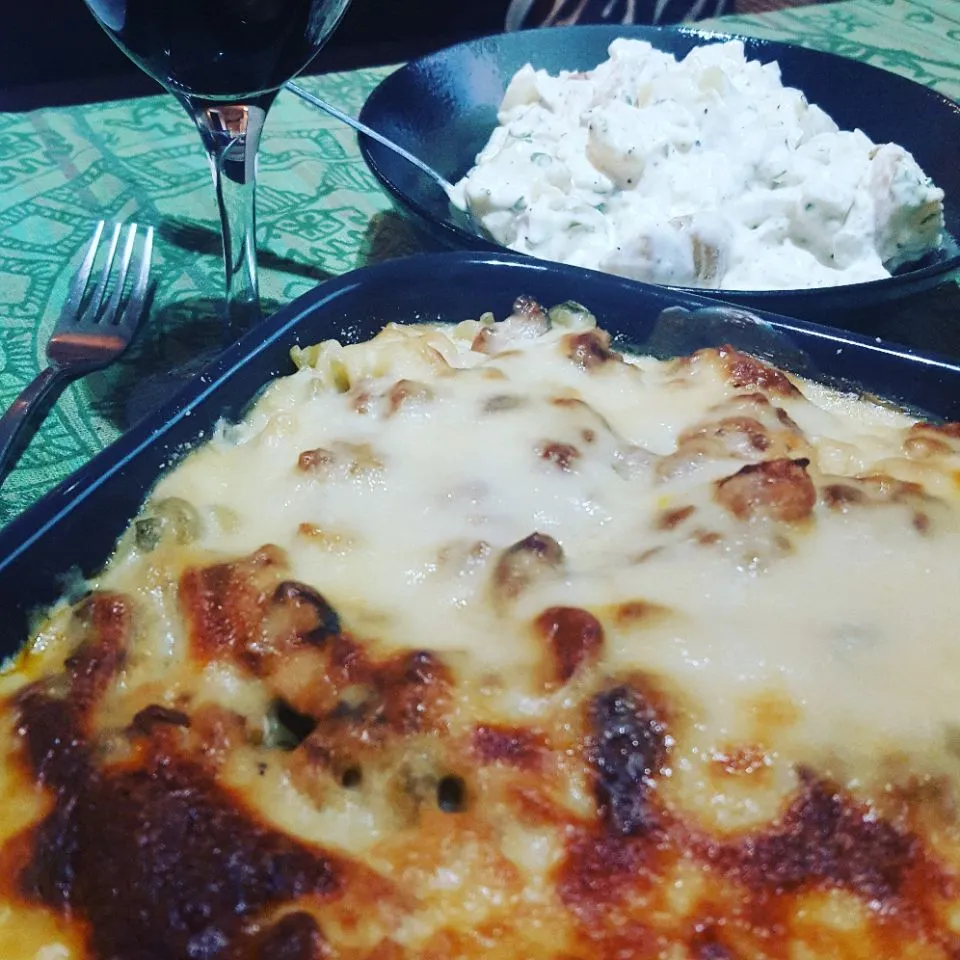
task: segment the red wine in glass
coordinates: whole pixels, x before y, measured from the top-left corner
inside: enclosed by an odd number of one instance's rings
[[[175,95],[196,123],[211,163],[222,225],[226,271],[226,314],[231,334],[240,333],[259,318],[255,245],[254,200],[257,150],[266,114],[279,88],[307,65],[336,27],[350,0],[85,0],[91,12],[112,39],[136,64]]]

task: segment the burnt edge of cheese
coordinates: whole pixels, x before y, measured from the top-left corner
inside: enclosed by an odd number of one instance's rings
[[[604,632],[600,621],[588,611],[575,607],[556,607],[547,608],[534,620],[534,630],[547,655],[548,685],[561,685],[570,680],[580,668],[598,659],[603,650]]]
[[[165,750],[162,740],[147,746],[135,763],[101,767],[88,727],[91,713],[108,682],[115,676],[130,636],[130,606],[121,596],[94,596],[85,609],[91,625],[89,635],[65,665],[66,690],[39,681],[16,695],[17,725],[29,771],[52,796],[53,810],[3,850],[20,854],[14,883],[22,898],[84,921],[91,955],[135,960],[156,956],[155,945],[162,944],[168,956],[201,957],[227,956],[227,946],[241,946],[265,911],[305,896],[327,899],[340,895],[345,870],[335,858],[258,821],[193,758]],[[312,956],[301,952],[295,960]]]
[[[229,653],[252,669],[258,668],[264,655],[260,652],[260,628],[278,582],[278,574],[286,569],[287,561],[284,551],[275,546],[267,545],[248,557],[204,567],[191,567],[185,570],[180,579],[178,596],[181,612],[187,623],[192,653],[206,662]]]
[[[498,559],[493,572],[492,579],[495,601],[500,602],[514,600],[526,589],[539,579],[562,572],[565,558],[562,547],[555,539],[546,534],[536,532],[505,549]]]
[[[608,364],[624,362],[620,354],[610,347],[611,336],[605,331],[596,328],[579,333],[566,334],[562,340],[562,349],[565,355],[581,369],[587,372],[593,371]]]
[[[733,843],[706,845],[706,859],[750,888],[768,890],[778,894],[817,882],[850,891],[870,901],[887,902],[900,893],[909,870],[917,864],[919,852],[915,840],[852,799],[833,784],[817,778],[811,771],[801,771],[800,789],[777,825]]]
[[[514,301],[512,307],[512,313],[529,319],[545,320],[547,317],[547,312],[543,306],[534,298],[528,295],[520,295]]]
[[[480,724],[475,727],[471,737],[470,748],[472,756],[483,765],[499,764],[524,770],[535,770],[540,767],[547,753],[547,749],[543,736],[534,730],[522,727],[511,727],[493,724]]]
[[[155,728],[162,725],[184,727],[189,727],[191,722],[189,715],[180,710],[170,708],[160,704],[150,704],[135,714],[129,728],[129,732],[149,736]]]
[[[693,504],[665,510],[658,515],[655,522],[655,529],[663,531],[673,530],[696,512],[696,508]]]
[[[729,384],[737,389],[758,388],[771,394],[782,397],[801,397],[800,391],[782,371],[752,356],[742,353],[730,345],[724,345],[715,352],[721,361]]]
[[[305,911],[297,911],[286,914],[266,929],[257,940],[252,960],[324,960],[331,955],[328,942],[315,918]]]
[[[31,772],[53,796],[53,811],[2,851],[4,867],[16,856],[15,882],[22,898],[85,921],[92,957],[146,958],[138,946],[160,936],[175,956],[313,959],[328,956],[327,944],[317,920],[303,911],[284,913],[284,906],[306,897],[327,902],[340,896],[350,878],[346,863],[260,822],[193,757],[178,753],[161,733],[180,722],[176,711],[140,711],[162,722],[149,724],[148,743],[134,766],[99,767],[88,727],[93,709],[122,666],[135,622],[135,604],[118,594],[92,594],[73,614],[79,644],[65,662],[65,682],[35,683],[16,697],[20,733]],[[566,854],[555,874],[559,898],[590,944],[602,945],[601,955],[646,943],[655,956],[656,933],[637,920],[615,920],[660,882],[673,853],[696,860],[703,869],[761,897],[751,910],[750,925],[774,944],[783,933],[784,897],[806,888],[841,888],[923,930],[935,941],[940,932],[908,895],[925,867],[919,842],[808,771],[782,817],[764,827],[723,842],[703,833],[664,806],[654,792],[672,745],[663,696],[642,677],[630,677],[600,690],[587,700],[584,757],[593,773],[597,821],[567,825]],[[360,683],[373,692],[361,703],[339,705],[317,724],[330,735],[339,724],[347,745],[369,740],[372,732],[387,730],[402,738],[424,731],[424,716],[442,717],[446,706],[430,701],[453,682],[442,662],[429,651],[403,651],[384,661],[373,661],[359,643],[340,633],[315,650],[318,664],[340,689]],[[529,729],[479,725],[470,738],[473,759],[523,774],[540,771],[552,748]],[[470,792],[462,776],[447,772],[436,779],[435,800],[440,810],[454,815],[469,808]],[[721,957],[722,933],[697,923],[686,942]],[[539,816],[562,825],[566,818],[541,797]],[[105,896],[104,890],[123,890],[123,910]],[[588,612],[571,609],[595,633]],[[261,570],[247,558],[247,572],[257,578]],[[565,618],[548,609],[550,623]],[[136,845],[140,858],[123,855]]]
[[[595,794],[601,820],[613,834],[632,837],[652,829],[656,815],[648,797],[668,753],[668,741],[664,720],[647,694],[632,684],[623,683],[601,692],[594,696],[588,707],[589,725],[592,731],[587,753],[595,778]]]
[[[917,482],[900,480],[886,474],[874,473],[853,477],[846,477],[841,481],[825,484],[820,493],[823,504],[831,511],[845,513],[855,509],[897,506],[903,506],[908,509],[910,522],[914,530],[922,536],[931,532],[933,520],[928,510],[941,508],[943,504],[939,498],[930,494]]]
[[[556,874],[558,895],[599,956],[616,956],[632,947],[640,957],[657,956],[658,933],[644,924],[651,897],[670,884],[668,871],[678,855],[708,878],[733,883],[724,890],[742,899],[743,906],[716,907],[709,898],[683,919],[690,934],[680,940],[691,951],[699,941],[697,929],[713,929],[711,918],[720,919],[720,929],[759,932],[770,956],[785,956],[790,937],[788,921],[797,902],[792,897],[804,891],[843,890],[857,897],[869,914],[880,919],[881,941],[893,949],[881,955],[896,956],[896,943],[905,935],[951,948],[955,942],[926,907],[931,890],[950,891],[950,881],[925,857],[916,837],[891,824],[829,782],[803,770],[800,785],[782,816],[772,823],[721,841],[669,810],[641,800],[652,783],[637,794],[628,785],[653,779],[662,750],[647,706],[633,693],[620,688],[605,692],[603,710],[612,722],[612,771],[596,782],[603,823],[599,829],[586,826],[569,830],[564,855]],[[630,752],[619,747],[625,742],[639,746],[632,769],[626,759]],[[620,795],[627,799],[618,809],[610,800]],[[731,945],[730,957],[742,955]]]
[[[717,420],[706,422],[684,431],[678,438],[678,446],[703,438],[713,438],[721,442],[741,436],[750,448],[758,454],[770,449],[771,441],[768,431],[761,422],[752,416],[740,415],[723,417]]]
[[[910,428],[911,432],[929,431],[950,438],[960,440],[960,421],[951,421],[939,423],[925,421],[916,423]]]
[[[574,472],[577,462],[583,457],[581,451],[572,444],[556,441],[545,441],[537,446],[536,451],[539,458],[555,467],[562,472]]]
[[[391,416],[397,413],[405,404],[421,404],[433,400],[434,392],[428,385],[418,381],[407,379],[399,379],[390,389],[387,394],[388,410],[387,416]]]
[[[960,422],[933,423],[929,422],[921,422],[911,425],[903,442],[904,452],[910,457],[923,459],[951,453],[960,450]]]
[[[316,727],[304,741],[304,749],[314,761],[339,768],[355,767],[362,772],[363,759],[390,740],[443,729],[452,681],[448,668],[438,656],[428,651],[403,651],[386,660],[374,661],[368,658],[360,646],[344,636],[331,646],[329,659],[321,665],[338,699],[331,709],[311,715]],[[341,698],[346,690],[360,691],[360,696],[352,703]]]
[[[269,669],[269,661],[298,646],[321,646],[329,638],[340,633],[341,625],[337,612],[317,590],[306,584],[282,578],[287,566],[286,555],[278,548],[266,545],[248,557],[204,567],[189,567],[181,576],[178,595],[181,612],[187,623],[192,653],[205,662],[229,654],[257,674]]]
[[[305,643],[313,645],[321,644],[328,638],[341,632],[341,626],[339,616],[330,604],[317,590],[303,583],[288,580],[280,583],[274,591],[272,598],[273,605],[284,609],[295,622],[292,625],[294,633]]]
[[[806,519],[812,514],[817,498],[816,489],[806,470],[810,460],[780,458],[746,465],[734,474],[718,481],[715,486],[715,497],[720,504],[739,519],[763,517],[782,522],[796,522]]]

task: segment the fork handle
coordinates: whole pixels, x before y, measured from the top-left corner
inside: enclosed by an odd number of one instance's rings
[[[48,366],[20,393],[0,420],[0,485],[4,482],[25,447],[71,378],[62,368]]]

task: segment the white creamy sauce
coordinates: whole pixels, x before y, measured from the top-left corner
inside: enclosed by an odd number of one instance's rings
[[[529,620],[550,605],[585,606],[605,620],[609,670],[640,669],[679,695],[686,718],[675,762],[756,737],[753,704],[765,697],[790,705],[797,717],[765,744],[791,763],[815,762],[842,777],[875,778],[883,756],[902,754],[921,766],[960,774],[960,766],[943,744],[960,718],[960,655],[955,628],[960,619],[955,560],[960,550],[960,457],[914,462],[903,453],[907,416],[818,386],[801,384],[805,395],[774,400],[802,430],[817,490],[840,479],[883,472],[906,481],[925,482],[931,529],[918,532],[908,506],[894,503],[839,510],[818,503],[810,520],[799,525],[736,521],[715,502],[713,482],[742,468],[743,460],[710,457],[668,480],[642,464],[627,477],[614,468],[618,452],[638,445],[658,459],[676,451],[679,436],[736,394],[711,363],[678,375],[667,364],[644,357],[585,372],[562,353],[560,329],[486,357],[468,348],[478,325],[465,324],[456,335],[422,328],[390,328],[370,343],[345,348],[331,342],[309,353],[310,365],[273,385],[249,417],[197,451],[160,482],[154,498],[183,497],[205,514],[226,508],[239,520],[223,529],[210,522],[200,546],[230,558],[275,542],[289,553],[292,575],[324,592],[349,626],[383,650],[425,646],[450,659],[466,683],[488,674],[511,678],[508,687],[488,695],[485,708],[511,718],[536,717],[552,706],[523,681],[542,655],[530,633]],[[563,578],[534,585],[505,616],[491,599],[491,570],[502,550],[537,531],[555,537],[568,559]],[[368,443],[369,466],[318,476],[296,469],[302,451]],[[669,614],[635,626],[608,621],[602,610],[634,601],[662,605]],[[400,377],[430,386],[430,400],[410,400],[388,416],[384,398]],[[544,440],[574,444],[582,455],[568,472],[537,456]],[[666,509],[695,506],[689,527],[657,529],[656,518]],[[488,400],[505,394],[523,400],[515,409],[484,413]],[[690,536],[694,528],[719,532],[723,542],[706,547]],[[128,572],[118,559],[104,581],[124,584]],[[573,410],[552,403],[557,396],[577,397],[590,406]],[[478,540],[490,545],[486,555],[470,552]],[[372,410],[357,412],[369,394]]]
[[[519,252],[650,282],[730,289],[788,289],[838,285],[878,279],[940,245],[943,226],[942,190],[935,187],[906,150],[895,144],[875,145],[862,131],[845,132],[797,89],[782,86],[778,64],[746,60],[740,40],[696,47],[681,62],[643,41],[618,39],[609,48],[610,58],[590,72],[553,75],[526,65],[511,80],[499,113],[499,124],[470,172],[456,185],[451,202],[473,213],[499,242]]]

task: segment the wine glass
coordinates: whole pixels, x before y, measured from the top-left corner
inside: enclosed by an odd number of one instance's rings
[[[257,155],[263,123],[280,86],[307,66],[337,25],[351,0],[85,0],[89,9],[111,38],[137,65],[176,96],[196,124],[210,160],[221,221],[226,274],[226,328],[231,338],[249,327],[260,317],[255,246],[255,188]]]

